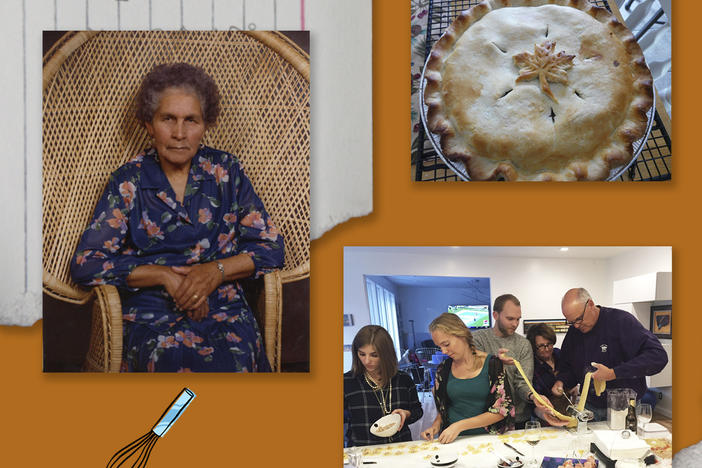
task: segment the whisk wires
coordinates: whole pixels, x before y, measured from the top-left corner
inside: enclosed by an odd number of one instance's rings
[[[150,431],[140,437],[124,447],[114,454],[107,464],[107,468],[118,468],[135,456],[137,457],[131,466],[133,468],[141,468],[145,467],[155,443],[168,431],[175,421],[179,418],[195,396],[191,390],[184,388],[181,392],[171,403],[161,416],[158,421]]]
[[[121,466],[131,458],[135,454],[139,451],[139,458],[132,464],[132,468],[142,468],[145,466],[152,449],[159,437],[152,431],[148,432],[115,453],[108,463],[106,468],[117,468]]]

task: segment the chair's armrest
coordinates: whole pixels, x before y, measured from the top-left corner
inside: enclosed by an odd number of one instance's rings
[[[298,281],[310,277],[310,264],[309,259],[303,263],[299,265],[294,269],[281,272],[281,277],[282,283],[286,284],[292,282]]]
[[[264,339],[266,346],[266,353],[273,371],[279,372],[281,363],[282,319],[282,281],[280,271],[275,271],[264,275],[265,298],[263,316],[263,323],[258,324],[263,328]]]
[[[117,288],[111,285],[100,285],[93,289],[95,300],[93,304],[92,325],[89,351],[86,360],[86,370],[109,372],[119,372],[122,358],[123,331],[121,302]]]

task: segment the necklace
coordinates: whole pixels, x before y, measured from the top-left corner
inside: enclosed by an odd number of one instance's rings
[[[391,410],[392,402],[391,403],[392,395],[392,382],[389,383],[389,387],[387,393],[387,398],[379,384],[378,385],[372,377],[369,377],[367,373],[364,373],[364,377],[367,383],[372,390],[380,406],[384,416],[390,414]]]

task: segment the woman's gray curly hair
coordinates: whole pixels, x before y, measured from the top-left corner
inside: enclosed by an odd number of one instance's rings
[[[136,97],[136,118],[143,123],[152,121],[161,99],[162,92],[169,88],[180,88],[194,93],[200,101],[203,119],[207,126],[215,125],[220,111],[220,94],[217,86],[213,79],[201,68],[187,63],[158,64],[144,77]]]

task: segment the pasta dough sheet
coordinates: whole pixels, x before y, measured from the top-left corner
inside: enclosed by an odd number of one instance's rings
[[[538,392],[534,389],[532,384],[526,375],[520,363],[515,359],[513,359],[514,363],[518,370],[518,371],[527,384],[529,388],[532,392],[535,398],[542,404],[551,408],[554,416],[563,421],[568,421],[568,427],[573,427],[577,425],[577,420],[573,417],[568,416],[564,415],[557,411],[553,407],[550,403],[542,399]]]
[[[533,385],[527,377],[520,363],[516,359],[512,359],[520,374],[527,384],[529,388],[533,393],[534,397],[542,404],[551,408],[554,416],[563,421],[568,421],[568,427],[573,427],[577,425],[577,419],[573,417],[564,415],[554,409],[551,404],[543,399],[533,387]],[[577,411],[583,411],[588,394],[590,382],[593,374],[589,372],[585,376],[583,386],[583,393],[581,396],[580,401],[577,407]],[[604,381],[595,380],[595,392],[597,396],[601,395],[606,386],[606,382]]]
[[[581,395],[577,408],[579,412],[583,412],[587,398],[592,377],[592,373],[588,372],[585,376],[583,386],[583,392]],[[594,381],[595,395],[600,396],[606,387],[606,383],[607,382],[595,379]]]

